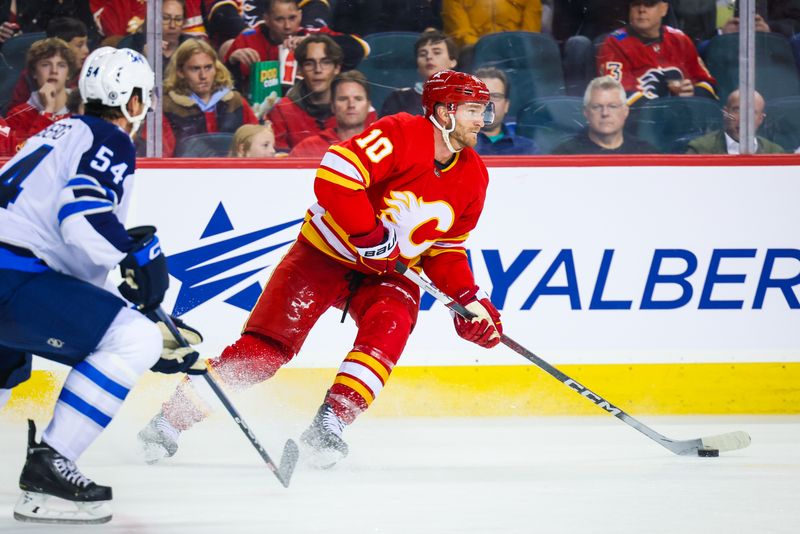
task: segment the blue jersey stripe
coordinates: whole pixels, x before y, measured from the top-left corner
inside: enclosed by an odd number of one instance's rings
[[[63,221],[71,216],[82,212],[91,211],[94,213],[103,208],[109,212],[114,208],[111,202],[106,200],[77,200],[72,202],[71,202],[62,206],[58,213],[58,220],[60,225]]]
[[[105,375],[86,361],[82,361],[73,368],[82,374],[97,385],[117,398],[121,400],[125,399],[130,390]]]
[[[58,400],[72,407],[85,416],[104,428],[109,424],[112,418],[93,406],[92,406],[78,396],[67,389],[63,388]]]

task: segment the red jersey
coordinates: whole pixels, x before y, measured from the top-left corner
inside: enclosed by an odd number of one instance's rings
[[[363,133],[328,149],[316,173],[315,188],[318,202],[307,211],[300,238],[336,260],[357,269],[357,253],[347,237],[371,231],[378,219],[395,228],[403,262],[411,266],[421,266],[432,280],[445,292],[452,295],[463,289],[474,287],[474,280],[468,264],[464,242],[475,227],[482,211],[488,182],[488,173],[481,159],[473,149],[467,148],[456,154],[446,167],[440,169],[434,161],[434,126],[427,118],[402,113],[381,118]]]
[[[106,0],[90,0],[90,9],[100,34],[106,37],[133,34],[143,25],[146,17],[146,0],[116,0],[112,1]]]
[[[17,144],[16,137],[12,129],[8,125],[3,118],[0,117],[0,157],[10,157],[16,154],[17,150]]]
[[[18,143],[21,143],[56,122],[70,116],[65,107],[61,113],[49,113],[41,111],[32,104],[32,99],[27,102],[21,104],[10,110],[6,117],[8,125],[14,131]]]
[[[598,55],[597,62],[599,75],[608,75],[621,82],[628,95],[628,104],[631,105],[643,98],[652,99],[669,95],[668,80],[675,79],[687,79],[692,80],[696,95],[718,98],[715,92],[716,81],[707,69],[699,56],[691,39],[680,30],[667,26],[662,26],[661,38],[646,43],[630,32],[630,28],[622,28],[610,34],[604,42]]]
[[[331,145],[341,142],[336,132],[335,128],[328,128],[315,135],[306,138],[298,143],[291,151],[289,156],[294,157],[308,157],[321,158],[326,152]]]

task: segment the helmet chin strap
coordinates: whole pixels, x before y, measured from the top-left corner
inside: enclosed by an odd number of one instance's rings
[[[449,113],[451,120],[452,124],[450,128],[446,128],[439,124],[435,117],[431,114],[429,118],[436,128],[441,131],[444,142],[447,147],[451,152],[456,153],[460,152],[463,148],[456,150],[452,145],[450,141],[450,134],[454,131],[456,123],[455,117],[455,113]]]
[[[143,111],[135,116],[131,116],[128,111],[127,103],[123,106],[119,106],[124,116],[131,124],[131,129],[130,133],[131,139],[136,134],[140,126],[148,111],[148,106],[143,106]]]

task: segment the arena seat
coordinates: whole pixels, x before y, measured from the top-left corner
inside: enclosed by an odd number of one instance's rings
[[[8,39],[2,46],[0,52],[3,56],[7,65],[21,72],[25,67],[27,51],[34,42],[46,38],[45,32],[31,32],[33,33],[22,34]]]
[[[663,153],[684,153],[688,142],[692,139],[722,127],[722,111],[719,103],[713,99],[701,97],[666,97],[651,100],[637,105],[632,108],[626,123],[626,131],[649,143]]]
[[[795,96],[772,100],[766,104],[766,117],[759,134],[780,145],[788,152],[792,152],[800,146],[800,96]]]
[[[789,40],[779,34],[763,32],[757,32],[755,36],[756,51],[755,56],[755,78],[756,88],[767,101],[777,98],[800,95],[800,79]],[[739,87],[739,33],[731,33],[715,36],[710,42],[705,50],[704,59],[707,67],[717,81],[720,101],[724,103],[731,92]]]
[[[175,157],[223,157],[227,156],[233,139],[233,133],[221,132],[216,133],[211,133],[199,134],[187,137],[178,141],[175,151]]]
[[[364,38],[370,46],[370,54],[357,67],[367,78],[370,83],[370,95],[373,107],[379,111],[386,97],[396,89],[411,86],[418,81],[418,75],[414,45],[421,34],[414,32],[381,32],[368,35]]]
[[[511,88],[511,103],[509,114],[515,116],[525,103],[537,98],[565,95],[565,87],[561,56],[555,40],[548,34],[518,31],[487,34],[481,37],[475,45],[472,72],[482,67],[497,67],[507,74]]]
[[[547,154],[557,145],[568,138],[580,132],[585,128],[586,120],[583,114],[583,101],[581,97],[562,96],[538,98],[525,105],[519,112],[517,116],[516,133],[534,140],[542,153]]]

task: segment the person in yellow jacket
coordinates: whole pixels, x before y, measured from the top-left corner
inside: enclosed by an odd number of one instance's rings
[[[453,38],[460,47],[475,45],[480,37],[486,34],[504,31],[522,31],[541,32],[542,6],[541,0],[443,0],[442,9],[442,16],[445,32]]]

